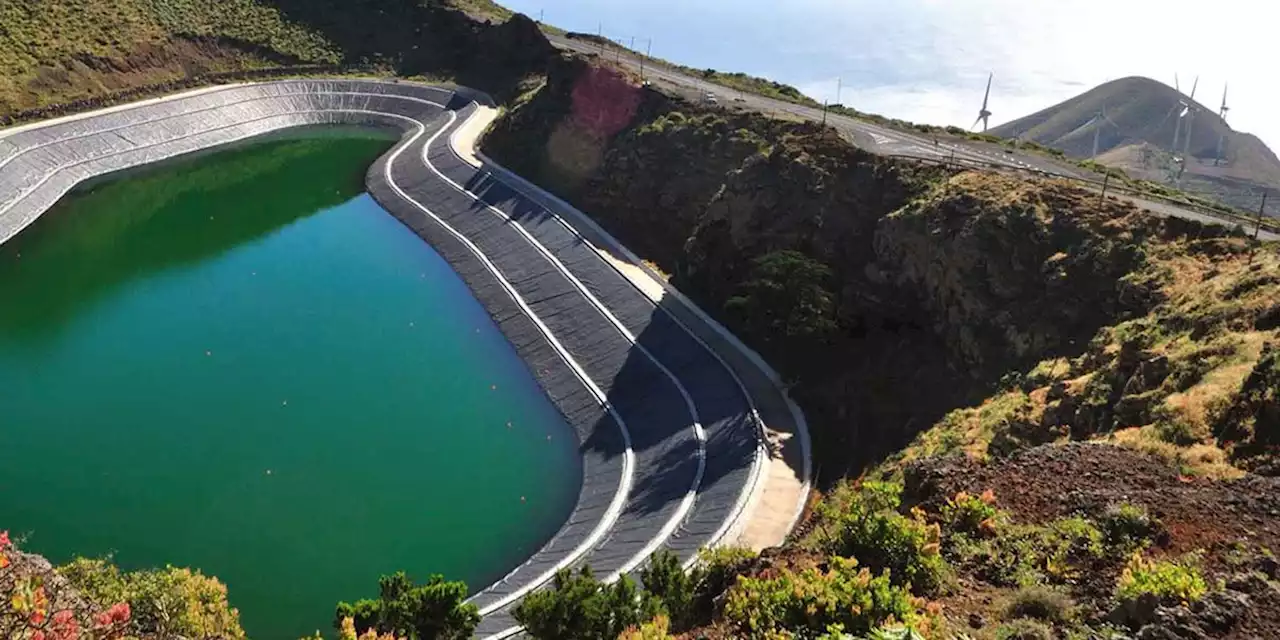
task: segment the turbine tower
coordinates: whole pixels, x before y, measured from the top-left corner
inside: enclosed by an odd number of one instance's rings
[[[1099,112],[1084,126],[1094,126],[1094,134],[1091,158],[1096,158],[1099,152],[1100,134],[1103,123],[1108,123],[1118,130],[1119,126],[1106,115],[1105,102]]]
[[[1178,144],[1180,137],[1182,122],[1183,117],[1186,115],[1189,106],[1180,90],[1180,86],[1177,74],[1175,74],[1175,90],[1178,94],[1178,101],[1171,110],[1170,114],[1178,110],[1178,114],[1175,123],[1174,137],[1170,149],[1176,161],[1178,153]]]
[[[1188,98],[1188,106],[1183,112],[1187,120],[1187,124],[1186,131],[1183,142],[1183,168],[1185,171],[1186,160],[1189,155],[1190,145],[1193,129],[1192,127],[1197,108],[1194,101],[1194,97],[1198,84],[1198,75]]]
[[[1227,95],[1227,84],[1224,82],[1224,89],[1222,101],[1220,108],[1219,115],[1225,126],[1226,122],[1226,117],[1229,110],[1226,99]],[[1214,167],[1219,166],[1222,159],[1222,154],[1225,137],[1225,132],[1219,135],[1215,157]]]
[[[984,133],[988,130],[989,118],[992,114],[988,109],[988,104],[991,86],[994,73],[990,73],[982,106],[977,118],[971,128],[976,128],[979,122],[983,123],[982,130]]]

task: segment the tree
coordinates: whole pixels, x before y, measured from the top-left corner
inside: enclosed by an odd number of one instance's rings
[[[383,578],[379,580],[380,594],[377,600],[364,599],[352,604],[342,602],[336,607],[335,627],[341,630],[344,618],[352,618],[357,629],[364,630],[374,629],[379,633],[419,640],[464,640],[471,637],[480,620],[476,605],[466,603],[467,587],[463,582],[446,582],[442,576],[433,574],[425,585],[416,585],[403,571]]]
[[[665,612],[673,627],[680,629],[686,628],[692,615],[695,596],[695,577],[684,571],[678,558],[671,551],[663,550],[654,554],[646,567],[641,573],[641,579],[645,592],[645,597],[652,600],[651,607],[658,608]]]
[[[630,627],[636,627],[654,617],[658,612],[652,599],[640,597],[634,582],[625,575],[609,586],[596,580],[589,567],[584,566],[580,571],[561,570],[555,577],[553,588],[534,592],[524,599],[514,613],[516,619],[532,637],[542,640],[597,640],[601,638],[616,638]]]
[[[772,252],[756,259],[746,281],[738,286],[737,293],[726,302],[726,309],[737,314],[746,325],[749,332],[768,342],[782,338],[822,339],[836,329],[834,296],[826,287],[833,274],[826,265],[797,251],[784,250]]]

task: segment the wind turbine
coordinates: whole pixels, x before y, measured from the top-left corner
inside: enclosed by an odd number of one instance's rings
[[[1187,102],[1182,103],[1187,105],[1182,113],[1187,118],[1187,128],[1185,138],[1183,142],[1184,146],[1184,159],[1189,152],[1191,137],[1193,132],[1192,125],[1195,115],[1198,110],[1194,101],[1194,97],[1198,84],[1198,76],[1197,76]]]
[[[1096,116],[1087,122],[1085,126],[1094,126],[1094,137],[1091,158],[1098,157],[1101,127],[1104,121],[1118,130],[1119,126],[1106,115],[1105,102]]]
[[[1197,109],[1194,101],[1194,97],[1198,84],[1198,75],[1187,101],[1181,102],[1185,106],[1179,117],[1185,117],[1187,121],[1186,134],[1184,138],[1183,145],[1182,163],[1179,169],[1179,179],[1185,170],[1189,156],[1190,144],[1192,133],[1192,123]]]
[[[1189,107],[1181,92],[1177,74],[1175,74],[1175,90],[1178,94],[1178,101],[1173,107],[1170,112],[1179,111],[1175,121],[1175,128],[1173,141],[1171,147],[1171,151],[1176,160],[1180,135],[1181,131],[1182,119],[1186,114]]]
[[[975,128],[980,121],[983,126],[982,130],[984,133],[988,130],[989,118],[992,114],[988,109],[988,104],[991,86],[994,73],[990,73],[982,106],[977,118],[971,128]]]
[[[1226,96],[1227,98],[1227,84],[1224,82],[1224,91],[1221,105],[1219,115],[1225,126],[1227,113],[1230,109],[1227,105]],[[1214,166],[1219,166],[1222,158],[1222,152],[1225,136],[1225,132],[1219,136],[1215,158]]]

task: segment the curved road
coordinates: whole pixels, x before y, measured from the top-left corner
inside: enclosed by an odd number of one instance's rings
[[[753,395],[685,317],[680,320],[647,297],[567,223],[492,173],[462,158],[455,137],[486,96],[466,90],[394,82],[295,80],[215,88],[0,133],[0,243],[12,237],[82,180],[288,128],[343,123],[394,127],[404,132],[401,142],[369,169],[369,191],[389,211],[432,245],[472,288],[580,438],[585,478],[576,508],[561,529],[524,564],[471,598],[482,610],[481,637],[505,637],[519,633],[510,612],[523,595],[546,584],[558,568],[588,563],[605,578],[635,571],[654,551],[666,547],[688,562],[701,547],[718,542],[741,515],[766,457]],[[754,395],[782,392],[751,385]]]

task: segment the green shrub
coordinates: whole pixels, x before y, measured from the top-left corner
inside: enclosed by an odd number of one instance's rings
[[[995,640],[1055,640],[1052,628],[1039,621],[1027,619],[1018,619],[1002,625],[995,630]]]
[[[826,543],[830,550],[844,556],[851,556],[875,572],[887,571],[894,584],[907,585],[918,594],[925,595],[935,593],[945,581],[949,571],[940,553],[938,524],[930,525],[919,515],[908,517],[895,511],[900,502],[901,485],[866,481],[839,513],[826,512],[826,517],[834,520],[833,539]]]
[[[841,625],[843,630],[855,634],[863,634],[890,620],[910,623],[918,617],[914,601],[906,589],[893,585],[887,575],[874,576],[865,568],[858,568],[856,560],[831,557],[826,572],[812,567],[799,572],[784,569],[777,577],[769,578],[742,577],[728,593],[724,611],[726,619],[746,634],[757,637],[786,630],[812,636],[826,631],[833,625]]]
[[[1101,532],[1089,522],[1081,518],[1065,518],[1042,525],[1020,525],[1003,528],[995,538],[980,540],[961,534],[953,537],[949,552],[961,564],[968,567],[985,580],[999,586],[1029,586],[1045,582],[1060,584],[1071,582],[1078,578],[1085,569],[1104,556]]]
[[[1106,544],[1111,551],[1127,554],[1144,547],[1154,540],[1162,526],[1159,521],[1151,516],[1144,507],[1126,502],[1108,506],[1099,522]]]
[[[673,640],[674,637],[670,635],[670,621],[665,615],[659,615],[652,620],[637,627],[633,626],[624,631],[617,640]]]
[[[1011,598],[1005,609],[1005,619],[1032,618],[1051,623],[1062,623],[1071,619],[1074,611],[1074,603],[1067,594],[1057,589],[1041,585],[1020,588]]]
[[[1163,603],[1170,604],[1195,602],[1207,593],[1207,584],[1199,568],[1198,558],[1190,556],[1178,561],[1145,560],[1140,554],[1134,554],[1118,580],[1116,592],[1117,598],[1122,602],[1133,601],[1148,593]]]
[[[459,640],[470,638],[480,619],[476,606],[465,602],[468,591],[463,582],[446,582],[442,576],[433,574],[425,585],[417,585],[402,571],[379,579],[380,594],[377,600],[363,599],[353,604],[342,602],[337,605],[334,626],[341,630],[344,618],[352,618],[357,629],[362,632],[371,629],[398,637],[418,639]]]
[[[543,640],[597,640],[601,638],[616,638],[629,627],[637,627],[658,614],[651,599],[641,598],[634,582],[626,575],[609,585],[596,581],[589,567],[584,566],[579,572],[564,570],[557,573],[553,588],[532,592],[517,607],[513,615],[532,637]]]
[[[217,637],[229,640],[241,640],[245,637],[239,621],[238,611],[230,607],[225,586],[215,578],[207,577],[197,571],[168,567],[164,569],[122,573],[117,567],[105,560],[80,558],[60,568],[58,572],[87,597],[98,602],[128,602],[134,627],[142,634],[154,634],[164,637]]]
[[[948,531],[978,535],[994,534],[1001,513],[995,506],[995,494],[989,490],[980,495],[973,495],[963,491],[948,499],[940,511],[941,521]]]
[[[695,598],[696,615],[709,617],[714,607],[713,601],[731,587],[736,579],[757,556],[751,549],[736,547],[721,547],[710,549],[705,549],[700,552],[700,562],[694,567]]]
[[[664,612],[670,620],[679,628],[688,622],[692,614],[695,596],[695,577],[685,572],[678,558],[668,551],[664,550],[653,555],[647,565],[641,572],[641,582],[645,591],[645,597],[653,599],[653,606]]]

